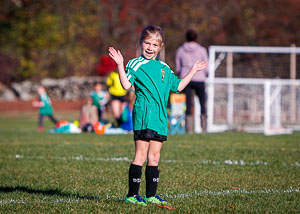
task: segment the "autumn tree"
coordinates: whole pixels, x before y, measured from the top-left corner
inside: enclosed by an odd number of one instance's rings
[[[121,50],[124,55],[126,61],[136,55],[137,44],[139,35],[144,26],[148,24],[160,25],[164,30],[166,37],[166,60],[173,68],[175,51],[184,41],[184,34],[189,27],[195,29],[199,34],[199,42],[206,47],[213,45],[254,45],[289,46],[292,42],[299,46],[300,38],[299,26],[300,22],[300,0],[255,0],[251,1],[245,0],[232,0],[228,1],[218,0],[150,0],[63,0],[5,0],[0,2],[0,81],[19,81],[27,79],[39,80],[45,77],[59,78],[74,75],[78,76],[95,75],[95,65],[99,57],[107,54],[107,47],[112,45]]]

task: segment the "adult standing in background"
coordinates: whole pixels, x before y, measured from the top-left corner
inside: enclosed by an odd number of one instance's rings
[[[179,47],[176,53],[175,61],[176,73],[180,75],[180,78],[183,78],[189,71],[193,65],[197,60],[202,61],[208,61],[208,57],[207,50],[197,42],[197,33],[193,30],[188,30],[186,33],[186,41],[183,45]],[[207,119],[206,110],[206,102],[205,81],[208,74],[208,68],[205,68],[194,76],[191,82],[187,86],[184,90],[186,97],[186,102],[187,106],[186,113],[186,129],[187,133],[193,133],[194,125],[194,119],[192,114],[193,94],[194,90],[199,99],[201,107],[201,124],[202,132],[206,134],[206,117]]]

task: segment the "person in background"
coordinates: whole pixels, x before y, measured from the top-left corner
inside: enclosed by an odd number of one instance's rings
[[[39,101],[35,101],[32,103],[34,107],[39,108],[39,112],[38,127],[38,131],[42,131],[43,129],[43,120],[44,116],[47,116],[56,126],[57,122],[57,121],[53,115],[53,111],[50,98],[47,93],[45,87],[41,86],[39,86],[37,92],[39,97]]]
[[[133,127],[132,114],[133,107],[135,100],[135,94],[134,90],[129,90],[125,97],[127,102],[123,104],[123,109],[122,113],[120,117],[121,121],[120,127],[123,129],[128,131],[131,132],[133,131]]]
[[[107,95],[103,90],[102,84],[100,83],[96,83],[94,86],[94,90],[91,92],[92,104],[97,107],[98,119],[99,122],[102,121],[102,116],[103,108],[105,105],[107,101]]]
[[[186,112],[186,129],[187,133],[193,133],[194,127],[194,122],[193,124],[194,119],[192,114],[193,94],[194,90],[199,99],[201,108],[201,116],[200,116],[202,132],[206,134],[206,122],[207,118],[206,111],[206,102],[205,81],[208,74],[208,67],[195,74],[191,81],[184,90],[186,97],[186,103],[187,107]],[[196,42],[197,40],[197,33],[193,30],[188,30],[186,33],[186,42],[181,46],[180,46],[176,52],[175,61],[176,72],[182,79],[189,72],[193,65],[197,60],[202,61],[208,61],[208,55],[206,49]]]
[[[94,105],[93,104],[93,100],[90,96],[87,100],[87,102],[83,105],[80,113],[80,117],[79,122],[81,130],[87,132],[92,132],[93,130],[93,126],[97,121],[98,123],[98,108]]]
[[[114,69],[109,75],[106,82],[107,83],[108,89],[110,96],[110,102],[112,110],[113,117],[115,118],[116,122],[115,126],[117,126],[118,127],[121,123],[122,121],[121,116],[123,109],[123,105],[126,101],[125,99],[126,91],[122,86],[120,81],[118,72]]]

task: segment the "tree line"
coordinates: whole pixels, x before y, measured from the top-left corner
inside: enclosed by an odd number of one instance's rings
[[[96,75],[95,67],[100,57],[106,54],[109,46],[114,46],[123,51],[126,62],[129,58],[135,57],[138,38],[141,30],[147,24],[159,25],[164,29],[166,38],[166,60],[172,67],[174,63],[174,57],[176,50],[184,41],[184,34],[187,29],[194,28],[199,34],[199,42],[206,47],[210,45],[249,45],[288,46],[293,43],[297,45],[300,41],[300,0],[231,0],[227,1],[216,0],[104,0],[5,0],[0,2],[0,81],[6,84],[16,81],[22,81],[28,79],[38,81],[44,77],[59,78],[70,76],[81,76]]]

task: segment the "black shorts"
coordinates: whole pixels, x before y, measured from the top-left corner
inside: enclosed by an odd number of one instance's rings
[[[163,141],[167,141],[167,136],[161,135],[157,133],[157,132],[150,129],[147,129],[143,130],[135,130],[134,133],[134,138],[135,142],[137,140],[150,140]]]
[[[109,95],[111,96],[111,100],[119,100],[121,102],[126,102],[125,96],[119,96]]]

